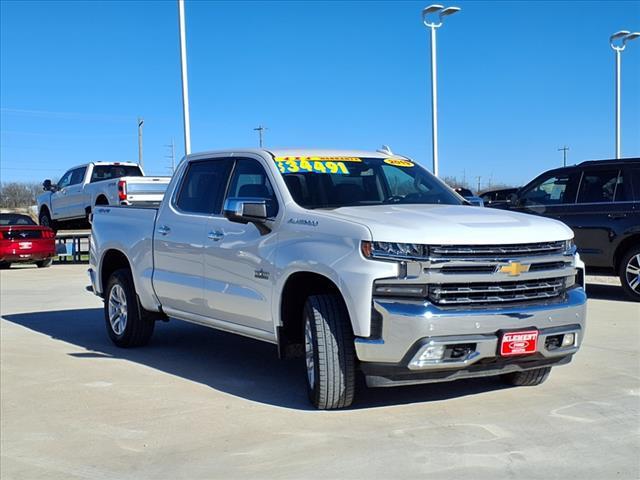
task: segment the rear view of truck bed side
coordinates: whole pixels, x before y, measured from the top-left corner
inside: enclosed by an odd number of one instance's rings
[[[100,278],[92,278],[92,284],[98,288],[98,293],[102,294],[105,289],[106,283],[113,272],[121,268],[131,268],[134,284],[142,306],[148,311],[158,311],[159,304],[154,294],[152,284],[153,262],[153,234],[158,210],[154,208],[130,207],[114,207],[109,206],[96,208],[93,214],[93,224],[90,249],[90,264],[97,267],[90,270],[90,275],[94,276],[99,274]]]

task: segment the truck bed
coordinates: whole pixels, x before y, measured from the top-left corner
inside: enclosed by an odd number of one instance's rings
[[[152,287],[153,259],[153,237],[158,209],[153,207],[121,206],[105,206],[96,208],[93,215],[92,232],[90,252],[93,265],[95,259],[102,258],[102,252],[113,249],[127,255],[131,261],[133,277],[137,292],[144,307],[149,310],[156,310],[158,304]],[[104,291],[105,286],[99,283],[101,292]]]

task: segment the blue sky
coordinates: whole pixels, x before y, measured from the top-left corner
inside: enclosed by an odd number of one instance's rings
[[[266,145],[376,149],[383,143],[429,167],[431,163],[429,48],[428,33],[420,19],[420,10],[430,2],[221,2],[187,1],[186,9],[193,151],[257,145],[256,125],[267,125]],[[620,29],[640,30],[640,2],[464,2],[454,3],[463,8],[438,31],[441,175],[473,178],[481,174],[483,181],[523,183],[542,171],[562,164],[560,145],[569,145],[569,163],[613,156],[614,55],[608,44],[608,35]],[[36,180],[60,176],[69,166],[93,160],[137,160],[136,116],[145,118],[144,143],[146,171],[151,174],[168,174],[167,144],[175,137],[178,156],[183,152],[177,13],[175,1],[45,2],[1,1],[0,128],[0,180]],[[623,156],[640,156],[640,39],[623,52]]]

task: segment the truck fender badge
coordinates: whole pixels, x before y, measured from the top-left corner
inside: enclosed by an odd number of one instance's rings
[[[255,270],[254,274],[255,278],[267,280],[270,278],[270,272],[261,269],[259,270]]]
[[[318,226],[318,222],[317,220],[313,220],[298,218],[290,218],[288,221],[289,224],[303,225],[308,226],[316,227]]]

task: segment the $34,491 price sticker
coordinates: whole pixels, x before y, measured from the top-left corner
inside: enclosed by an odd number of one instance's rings
[[[277,157],[276,162],[281,173],[319,173],[338,174],[342,175],[349,174],[349,171],[344,161],[313,160],[311,159],[298,158],[288,159],[285,157]]]

